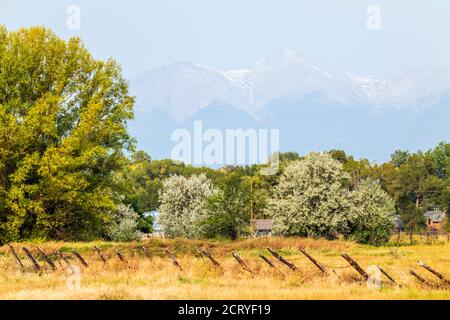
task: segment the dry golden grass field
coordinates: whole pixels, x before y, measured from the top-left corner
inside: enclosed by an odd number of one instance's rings
[[[431,273],[418,265],[417,261],[421,260],[450,279],[450,244],[446,236],[440,239],[428,240],[416,237],[414,245],[405,244],[399,245],[393,244],[381,247],[372,247],[341,240],[332,241],[294,238],[270,238],[254,239],[232,242],[153,239],[139,243],[120,244],[103,242],[77,243],[50,242],[42,243],[16,243],[12,245],[24,264],[25,272],[21,270],[8,246],[0,247],[0,299],[450,299],[450,288]],[[381,289],[369,288],[360,275],[339,255],[345,251],[365,269],[372,265],[379,265],[393,277],[401,286],[395,286],[383,275]],[[293,271],[270,255],[266,247],[272,248],[296,266],[297,270]],[[326,268],[327,274],[322,274],[298,249],[303,248]],[[36,258],[42,269],[39,273],[33,270],[33,265],[22,249],[25,245]],[[206,258],[197,253],[198,246],[205,248],[222,266],[216,267]],[[42,248],[55,262],[57,270],[53,271],[40,254],[36,246]],[[70,274],[71,270],[65,261],[56,257],[58,251],[63,253],[69,263],[80,268],[79,276]],[[177,258],[183,269],[178,269],[164,253],[167,247]],[[246,263],[253,273],[244,270],[232,256],[235,250]],[[429,284],[422,284],[408,273],[412,269],[427,280]],[[73,250],[78,251],[90,266],[84,268],[73,254]],[[272,268],[260,258],[260,253],[269,258],[277,269]],[[99,247],[107,261],[103,262],[94,250],[94,245]],[[127,261],[123,263],[116,254],[117,249]],[[142,249],[143,245],[148,250],[146,256]]]

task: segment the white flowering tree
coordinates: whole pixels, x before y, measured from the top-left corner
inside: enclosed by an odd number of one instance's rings
[[[285,169],[280,178],[279,183],[275,188],[273,196],[268,202],[267,213],[273,220],[273,234],[288,236],[292,235],[317,237],[321,236],[332,237],[338,233],[345,233],[347,228],[347,214],[351,206],[348,192],[344,186],[344,182],[350,177],[342,169],[342,165],[328,154],[312,152],[301,160],[291,162]]]
[[[349,235],[359,242],[374,244],[380,244],[384,243],[389,239],[391,231],[394,226],[395,210],[395,202],[381,187],[377,182],[369,180],[363,180],[351,194],[352,205],[349,216]]]
[[[111,220],[107,228],[107,234],[110,239],[114,241],[128,242],[129,241],[138,240],[143,236],[138,230],[138,223],[139,215],[134,211],[132,207],[123,204],[119,204],[115,210],[111,214]]]
[[[203,221],[207,218],[206,201],[208,197],[214,194],[214,190],[210,181],[204,174],[199,175],[194,175],[190,177],[186,177],[175,175],[165,180],[159,194],[160,202],[158,222],[162,227],[166,236],[171,237],[176,237],[197,238],[202,236],[204,232],[204,226]]]

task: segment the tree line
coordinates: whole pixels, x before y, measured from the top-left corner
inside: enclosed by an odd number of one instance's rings
[[[135,149],[135,141],[127,132],[127,122],[133,118],[134,97],[130,96],[119,65],[113,60],[101,61],[94,59],[78,37],[65,41],[45,28],[37,27],[10,32],[0,25],[0,242],[37,239],[88,240],[100,238],[121,241],[138,240],[142,233],[151,232],[154,220],[148,212],[159,211],[159,221],[168,236],[174,236],[234,239],[252,234],[251,219],[268,218],[273,219],[273,232],[278,235],[323,237],[332,238],[342,236],[366,243],[383,243],[388,238],[396,215],[402,218],[407,229],[419,229],[424,227],[423,211],[438,208],[448,212],[450,205],[450,144],[443,142],[427,152],[395,151],[388,162],[377,164],[365,159],[355,159],[341,150],[301,155],[294,152],[280,153],[280,170],[276,175],[266,176],[259,173],[265,165],[229,166],[218,169],[192,166],[169,160],[154,160],[146,153]]]
[[[302,156],[294,152],[280,153],[280,170],[275,176],[267,176],[260,173],[263,165],[239,166],[229,166],[214,170],[206,167],[195,167],[167,160],[151,160],[150,156],[141,151],[135,154],[118,176],[127,201],[139,212],[158,210],[160,215],[159,219],[168,236],[199,237],[222,237],[234,239],[252,233],[251,219],[268,218],[273,220],[274,234],[333,238],[340,235],[366,243],[384,243],[395,227],[394,221],[401,217],[405,229],[419,231],[425,228],[424,211],[437,209],[448,212],[450,205],[450,144],[443,142],[426,152],[395,151],[388,162],[380,164],[370,162],[366,159],[355,159],[341,150],[334,150]]]

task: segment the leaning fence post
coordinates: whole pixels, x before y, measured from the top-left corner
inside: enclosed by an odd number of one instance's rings
[[[281,274],[283,278],[285,277],[284,273],[275,266],[268,258],[261,254],[259,254],[259,257],[264,261],[272,268],[276,270],[277,272]]]
[[[182,270],[182,268],[175,256],[169,251],[170,250],[166,248],[165,250],[165,254],[172,260],[173,265],[177,267],[178,269]]]
[[[54,263],[45,253],[40,247],[36,246],[37,249],[44,259],[50,266],[55,272],[57,269],[56,265]]]
[[[41,271],[41,267],[40,266],[29,250],[25,247],[22,248],[22,249],[30,260],[32,261],[35,271],[39,272]]]
[[[354,260],[346,253],[341,253],[341,255],[356,271],[367,281],[369,277],[369,276],[364,269],[361,268],[358,263]]]
[[[213,258],[211,254],[202,248],[200,248],[199,247],[198,252],[208,258],[214,266],[220,268],[221,266],[219,262]]]
[[[8,244],[9,247],[11,252],[15,258],[16,262],[18,263],[20,267],[22,272],[25,271],[25,268],[22,262],[15,251],[11,244]]]
[[[68,259],[62,252],[58,251],[57,255],[70,267],[71,265],[70,261]]]
[[[61,259],[58,252],[56,252],[55,255],[56,255],[56,259],[61,269],[63,269],[63,266],[61,262]]]
[[[78,259],[83,266],[87,268],[89,267],[87,263],[78,252],[74,251],[72,252],[74,256]]]
[[[430,282],[423,278],[419,275],[413,270],[410,270],[410,274],[414,276],[421,284],[426,284],[424,285],[432,286],[432,284]]]
[[[233,252],[232,255],[237,261],[242,268],[246,271],[252,274],[254,273],[250,268],[245,261],[243,261],[237,253],[238,252]]]
[[[118,257],[123,263],[127,264],[128,262],[119,250],[115,250],[115,252]]]
[[[101,248],[99,248],[96,246],[94,246],[94,252],[95,250],[98,256],[99,256],[103,263],[106,263],[106,259],[103,255],[100,249]]]
[[[386,271],[379,266],[377,266],[381,273],[385,275],[393,284],[398,285],[399,285]]]
[[[299,251],[305,255],[322,273],[326,273],[325,269],[322,267],[320,263],[307,253],[306,252],[304,249],[300,248]]]
[[[450,281],[446,279],[443,275],[432,268],[426,264],[421,261],[418,261],[419,266],[423,267],[425,269],[434,275],[442,281],[448,285],[450,284]]]
[[[144,246],[141,247],[143,252],[146,257],[151,258],[151,256],[146,247]]]
[[[292,270],[294,271],[298,269],[297,268],[293,263],[291,263],[285,259],[280,255],[276,252],[271,249],[272,248],[267,247],[267,250],[276,258],[281,262],[287,266]]]
[[[264,256],[260,254],[259,257],[265,261],[270,267],[275,268],[275,267],[271,261],[267,258]]]

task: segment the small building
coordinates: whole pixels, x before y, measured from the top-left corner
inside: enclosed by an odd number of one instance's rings
[[[257,237],[270,236],[272,232],[272,220],[270,219],[255,219],[251,221],[254,229],[254,236]]]
[[[433,211],[428,211],[424,213],[424,216],[426,220],[426,225],[428,230],[433,231],[439,231],[444,230],[446,222],[446,213],[443,211],[435,210]]]

